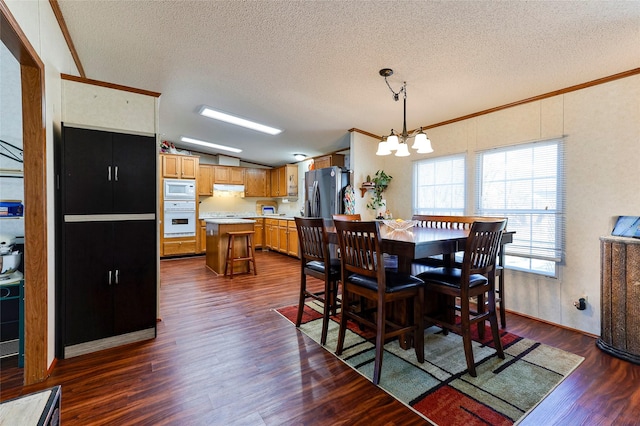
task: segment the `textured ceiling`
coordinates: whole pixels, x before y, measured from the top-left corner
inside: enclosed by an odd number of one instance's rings
[[[348,129],[355,127],[379,135],[402,128],[402,102],[395,102],[378,71],[386,66],[396,71],[389,81],[396,91],[407,81],[407,124],[409,129],[429,125],[640,67],[640,1],[213,1],[95,1],[59,0],[59,5],[88,78],[160,92],[160,131],[162,139],[177,142],[182,135],[244,149],[238,156],[243,160],[274,166],[294,161],[292,155],[298,152],[314,156],[348,147]],[[285,130],[280,136],[269,136],[197,116],[202,104]],[[439,140],[432,140],[437,155]]]

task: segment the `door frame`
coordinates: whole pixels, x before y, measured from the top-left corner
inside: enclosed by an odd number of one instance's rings
[[[44,381],[48,375],[47,363],[48,343],[48,248],[47,215],[46,124],[44,64],[4,2],[0,0],[0,39],[20,64],[21,82],[24,177],[25,227],[24,272],[27,283],[25,287],[24,315],[25,345],[24,384],[28,385]]]

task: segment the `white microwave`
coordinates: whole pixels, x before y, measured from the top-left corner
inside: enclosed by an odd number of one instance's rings
[[[181,179],[164,179],[164,200],[195,200],[196,194],[196,185],[195,180]]]

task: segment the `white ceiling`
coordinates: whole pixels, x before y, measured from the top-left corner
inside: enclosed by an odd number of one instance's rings
[[[59,5],[88,78],[160,92],[160,138],[177,143],[182,135],[243,149],[237,156],[246,161],[275,166],[292,162],[294,152],[315,156],[348,147],[348,130],[353,127],[379,135],[402,128],[402,101],[396,103],[378,71],[386,66],[395,72],[389,81],[396,92],[407,81],[407,128],[429,125],[640,67],[640,1],[225,1],[95,1],[59,0]],[[196,115],[202,104],[285,130],[282,134],[272,137]],[[436,153],[443,141],[432,140]]]

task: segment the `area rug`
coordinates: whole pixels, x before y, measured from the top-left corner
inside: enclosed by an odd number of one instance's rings
[[[436,325],[425,330],[425,360],[423,364],[418,363],[413,349],[405,350],[399,347],[397,340],[386,344],[379,387],[432,423],[443,426],[500,425],[517,424],[577,367],[585,358],[501,330],[501,337],[506,359],[502,360],[498,358],[492,345],[491,333],[488,326],[485,335],[485,341],[481,342],[476,333],[473,337],[473,348],[477,374],[475,378],[466,373],[466,365],[461,336],[451,332],[446,335]],[[367,378],[372,379],[375,350],[371,332],[362,332],[357,325],[352,324],[348,327],[343,353],[339,358]],[[306,303],[300,330],[319,343],[322,323],[322,305],[316,302]],[[338,317],[333,317],[329,325],[326,349],[335,355],[338,332]],[[297,305],[275,310],[294,325],[297,312]]]

